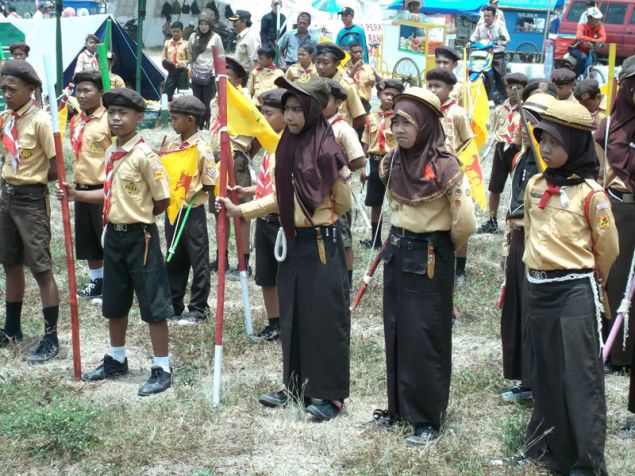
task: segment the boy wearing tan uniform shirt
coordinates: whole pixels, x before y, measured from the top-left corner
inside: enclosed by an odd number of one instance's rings
[[[191,60],[188,48],[188,43],[181,38],[183,27],[182,22],[176,21],[171,26],[172,38],[165,41],[162,54],[162,64],[168,73],[165,85],[165,92],[168,97],[168,101],[171,101],[174,93],[176,89],[188,89],[188,78],[187,67]]]
[[[47,184],[58,177],[54,161],[55,149],[50,121],[46,113],[36,107],[31,95],[43,85],[32,66],[24,60],[10,60],[5,63],[0,76],[2,92],[8,108],[0,116],[0,129],[2,136],[0,151],[3,161],[0,197],[0,261],[3,265],[6,278],[6,319],[4,329],[0,329],[0,348],[22,340],[21,315],[25,284],[24,265],[28,265],[40,289],[45,327],[44,336],[37,347],[28,358],[29,363],[42,363],[58,354],[57,322],[59,313],[59,294],[53,274],[50,247],[50,212]]]
[[[303,77],[307,78],[311,76],[317,75],[316,65],[313,62],[313,58],[315,54],[315,46],[310,43],[303,43],[298,48],[298,62],[289,67],[285,75],[286,79],[290,81],[295,81]]]
[[[273,63],[275,56],[275,51],[271,45],[267,44],[258,49],[258,65],[250,72],[247,88],[250,96],[255,105],[259,105],[258,99],[261,94],[276,87],[274,83],[278,77],[284,76],[284,71],[276,67]]]
[[[351,41],[348,46],[351,58],[345,67],[347,74],[353,81],[365,110],[368,114],[371,109],[370,101],[372,96],[372,90],[375,83],[376,74],[372,67],[364,62],[364,51],[360,41]]]

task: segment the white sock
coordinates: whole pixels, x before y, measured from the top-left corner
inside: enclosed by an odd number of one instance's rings
[[[171,373],[170,364],[170,360],[169,356],[161,357],[154,356],[154,360],[153,365],[161,367],[165,372],[170,373]]]
[[[126,358],[126,350],[125,346],[118,347],[114,347],[112,345],[108,354],[114,359],[120,363],[124,363],[124,362]]]
[[[97,279],[103,279],[103,267],[95,269],[89,269],[89,276],[92,282],[93,281]]]

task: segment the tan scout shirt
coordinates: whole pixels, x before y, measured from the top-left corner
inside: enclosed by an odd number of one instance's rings
[[[154,153],[149,145],[143,142],[136,144],[140,137],[136,135],[119,148],[114,143],[109,150],[108,155],[112,151],[125,151],[129,153],[114,163],[111,193],[111,203],[107,221],[114,224],[155,223],[155,218],[153,214],[154,202],[170,198],[170,192],[168,178],[158,156]]]
[[[16,112],[21,117],[17,120],[18,144],[20,164],[16,171],[8,156],[7,151],[0,140],[0,153],[4,158],[4,165],[2,171],[2,178],[8,183],[13,185],[48,184],[48,175],[50,168],[50,160],[55,157],[55,148],[52,128],[48,114],[39,108],[35,107],[29,111],[32,105],[31,100]],[[5,111],[0,116],[0,137],[2,134],[2,130],[12,111]]]
[[[99,71],[99,65],[96,53],[92,54],[87,50],[85,49],[78,55],[74,72],[74,74],[85,71]]]
[[[356,131],[347,123],[343,119],[339,113],[328,119],[328,120],[332,128],[337,142],[347,156],[349,163],[357,159],[365,157],[362,145],[359,141]]]
[[[366,113],[356,88],[352,80],[348,77],[344,75],[339,70],[331,79],[338,81],[347,93],[347,100],[343,102],[340,108],[340,113],[346,122],[352,125],[355,118],[365,115]]]
[[[568,101],[573,102],[577,104],[579,104],[579,102],[575,97],[575,96],[572,91],[568,98],[564,99],[564,101]]]
[[[257,51],[261,45],[261,41],[259,33],[253,28],[249,27],[244,30],[236,36],[235,58],[249,74],[253,67],[254,62],[258,59]]]
[[[442,122],[443,128],[446,135],[446,144],[454,154],[464,144],[473,137],[473,134],[468,117],[464,109],[456,103],[455,99],[450,99],[441,106],[441,110],[443,115]]]
[[[125,88],[126,86],[124,81],[121,76],[118,75],[110,72],[111,89],[120,88]]]
[[[464,102],[465,82],[458,80],[450,93],[450,99],[456,99],[458,105],[464,108]]]
[[[390,194],[388,194],[390,208],[392,212],[391,217],[391,224],[396,227],[403,228],[415,233],[425,233],[439,231],[450,231],[452,241],[456,250],[463,246],[474,232],[476,227],[476,221],[470,186],[468,178],[463,174],[462,181],[454,187],[444,196],[436,200],[425,202],[418,206],[411,206],[402,204],[390,198]]]
[[[81,145],[78,158],[73,161],[74,176],[73,179],[75,183],[85,185],[101,185],[104,181],[104,172],[106,156],[106,152],[112,144],[112,138],[109,128],[107,118],[107,112],[105,108],[100,106],[90,117],[84,128]],[[71,121],[71,126],[80,121],[79,115],[75,115]]]
[[[391,109],[390,111],[378,111],[372,112],[367,116],[366,123],[362,137],[362,142],[368,146],[368,153],[370,154],[383,156],[394,149],[397,145],[393,135],[391,133],[391,124],[394,113]],[[385,138],[384,151],[382,148],[379,138],[379,133],[383,114],[384,118],[384,132]]]
[[[199,156],[199,164],[185,199],[185,206],[187,207],[197,192],[196,200],[193,206],[197,207],[208,202],[208,192],[202,190],[204,186],[215,186],[218,179],[216,166],[214,156],[210,147],[201,136],[200,133],[196,133],[184,142],[179,138],[168,144],[167,150],[171,152],[196,144]]]
[[[188,48],[188,44],[185,40],[181,39],[177,42],[175,42],[171,39],[165,41],[162,54],[162,60],[166,60],[174,65],[178,68],[186,68],[190,61],[190,57]],[[174,54],[176,50],[176,63],[174,60]]]
[[[334,224],[340,216],[350,209],[352,204],[351,182],[351,172],[346,166],[340,170],[337,180],[331,188],[330,194],[326,196],[322,202],[316,209],[312,217],[313,224],[316,226],[326,226]],[[275,192],[265,197],[240,205],[244,219],[251,219],[278,212],[277,196]],[[294,198],[294,219],[296,227],[312,227],[311,222],[306,218],[296,195]]]
[[[370,102],[372,95],[372,90],[375,83],[375,75],[374,71],[370,65],[364,64],[351,76],[351,72],[353,68],[349,61],[346,68],[346,72],[353,81],[356,88],[361,99]]]
[[[510,118],[510,113],[512,113],[511,120],[513,123],[513,131],[511,134],[511,139],[512,143],[520,147],[522,143],[521,120],[517,106],[512,107],[507,99],[503,104],[496,107],[494,112],[494,116],[492,122],[494,129],[494,137],[497,142],[506,142],[506,137],[509,132]]]
[[[254,104],[259,105],[258,98],[263,92],[278,88],[274,83],[277,78],[283,76],[284,72],[280,69],[276,68],[266,68],[258,69],[261,67],[255,67],[250,74],[248,84],[247,86],[249,94]]]
[[[544,209],[540,209],[538,205],[547,187],[547,180],[541,175],[536,175],[530,179],[525,192],[525,249],[523,261],[528,268],[541,271],[591,269],[598,268],[602,280],[605,284],[610,269],[619,252],[618,235],[609,200],[603,190],[595,181],[587,180],[579,185],[567,186],[565,190],[569,203],[564,206],[560,195],[552,195]],[[585,201],[592,192],[586,212]]]
[[[312,62],[309,67],[305,69],[298,62],[289,67],[285,75],[286,79],[290,81],[295,81],[301,78],[317,75],[317,71],[315,66]]]
[[[610,164],[605,162],[605,156],[603,147],[599,144],[595,143],[596,154],[597,154],[600,164],[598,182],[606,188],[610,188],[624,193],[628,193],[630,192],[621,178],[616,175]]]

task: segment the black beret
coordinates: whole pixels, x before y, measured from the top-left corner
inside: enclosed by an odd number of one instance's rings
[[[454,73],[444,68],[437,67],[430,70],[426,73],[426,81],[436,80],[440,81],[449,85],[454,85],[457,83],[457,79]]]
[[[24,60],[10,59],[12,60],[7,61],[2,69],[1,74],[3,76],[11,76],[19,79],[26,83],[37,87],[41,87],[42,83],[32,65]]]
[[[235,59],[230,57],[226,57],[226,67],[234,72],[239,78],[243,79],[247,78],[248,74],[242,65]]]
[[[378,93],[386,89],[394,89],[399,93],[403,93],[405,87],[401,80],[397,79],[388,79],[379,82],[376,86]]]
[[[446,46],[438,46],[434,51],[435,57],[441,56],[450,58],[454,60],[454,61],[458,61],[462,59],[461,53],[457,50],[453,48]]]
[[[343,87],[342,87],[338,81],[331,79],[325,79],[324,80],[327,84],[329,88],[330,92],[330,96],[331,96],[337,100],[345,101],[347,98],[347,94]]]
[[[558,90],[554,83],[551,82],[545,78],[531,78],[528,82],[522,93],[522,98],[523,102],[527,100],[532,94],[537,93],[543,93],[548,94],[554,97],[557,97]]]
[[[30,51],[30,48],[26,43],[22,42],[14,42],[9,46],[9,50],[12,55],[14,50],[18,49],[22,50],[28,55]]]
[[[338,46],[336,44],[328,42],[320,43],[316,46],[316,56],[324,54],[329,54],[333,56],[336,61],[342,61],[346,56],[345,52]]]
[[[146,108],[145,99],[134,90],[127,88],[117,88],[105,93],[102,99],[103,105],[107,108],[111,106],[120,106],[132,109],[140,112],[144,112]]]
[[[276,78],[275,85],[286,90],[281,101],[284,103],[288,92],[292,90],[298,93],[312,97],[317,100],[317,101],[323,109],[328,104],[330,93],[330,89],[324,79],[317,76],[308,76],[299,78],[297,81],[289,81],[283,76]]]
[[[276,88],[264,92],[259,95],[258,100],[261,105],[275,108],[282,109],[282,97],[286,91],[286,89]]]
[[[82,82],[90,82],[94,84],[99,90],[103,90],[103,82],[102,77],[100,72],[93,70],[87,70],[76,73],[73,77],[73,84],[77,85]]]
[[[576,78],[576,73],[570,69],[564,68],[560,68],[553,71],[551,77],[552,82],[556,84],[556,85],[561,84],[567,84],[573,82]]]
[[[590,78],[581,81],[575,86],[574,91],[574,95],[577,99],[582,100],[586,100],[601,94],[601,93],[598,81]]]
[[[509,85],[510,84],[519,84],[523,86],[526,86],[528,82],[528,77],[521,73],[510,73],[504,76],[504,80],[505,84]]]
[[[202,101],[194,96],[190,95],[183,96],[179,96],[174,98],[170,104],[169,108],[170,112],[178,113],[186,115],[190,115],[198,118],[202,117],[205,113],[206,108]]]

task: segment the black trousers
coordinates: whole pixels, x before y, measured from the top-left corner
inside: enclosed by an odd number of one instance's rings
[[[209,308],[207,303],[210,292],[209,245],[206,217],[204,206],[192,208],[186,225],[172,260],[166,264],[173,306],[176,315],[181,315],[184,310],[184,298],[191,268],[193,273],[190,302],[188,306],[189,311],[201,315]],[[166,214],[165,225],[165,231],[167,246],[169,247],[174,235],[178,231],[169,222]]]
[[[192,83],[191,86],[193,94],[195,97],[202,101],[206,109],[204,115],[200,119],[199,124],[199,128],[208,128],[210,124],[210,119],[211,115],[210,106],[211,101],[216,94],[216,86],[215,79],[213,76],[209,84],[203,86]]]
[[[188,80],[187,69],[183,68],[178,68],[168,74],[165,85],[165,92],[168,98],[168,101],[171,101],[176,90],[179,89],[188,89]]]

